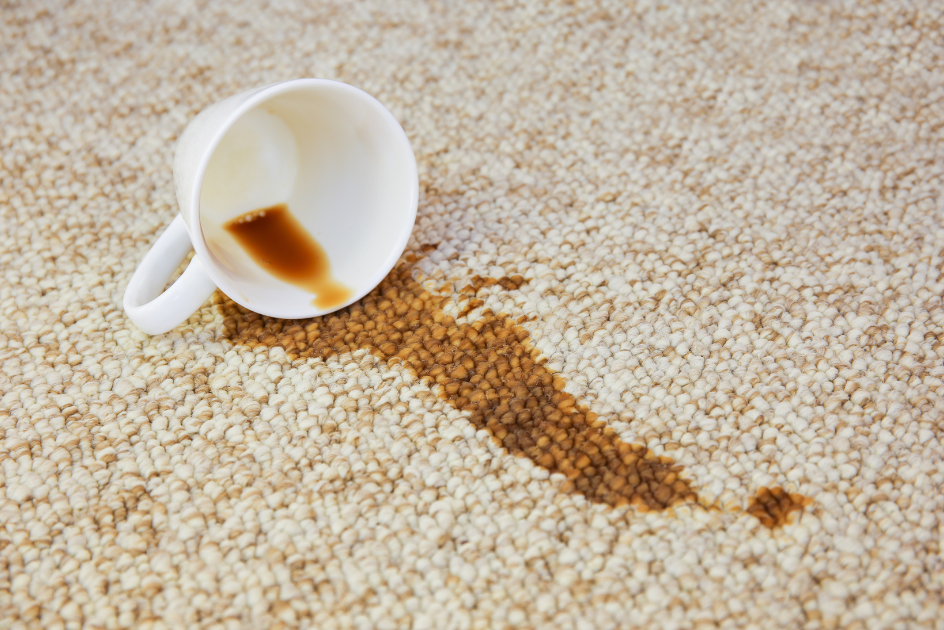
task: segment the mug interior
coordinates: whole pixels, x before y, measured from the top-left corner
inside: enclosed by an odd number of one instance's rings
[[[417,204],[417,180],[415,159],[403,130],[391,114],[376,100],[352,86],[326,81],[312,81],[277,92],[253,104],[226,130],[207,162],[200,193],[200,227],[220,289],[243,306],[260,313],[282,318],[300,318],[323,314],[359,299],[379,283],[400,257],[412,230]],[[275,278],[253,261],[223,225],[245,212],[262,209],[282,202],[326,252],[334,279],[352,289],[350,300],[326,311],[312,305],[314,294]]]

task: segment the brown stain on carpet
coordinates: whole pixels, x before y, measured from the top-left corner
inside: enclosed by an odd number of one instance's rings
[[[624,443],[613,430],[563,389],[565,381],[543,365],[544,360],[531,345],[527,331],[508,318],[486,310],[478,320],[462,324],[442,310],[453,297],[427,291],[413,278],[411,265],[405,262],[393,270],[375,289],[358,302],[335,313],[306,320],[281,320],[255,314],[225,299],[223,336],[243,346],[283,347],[290,358],[324,358],[365,349],[390,365],[400,364],[457,409],[467,412],[474,426],[487,430],[511,453],[524,456],[553,473],[562,473],[567,479],[562,490],[579,492],[591,501],[614,506],[629,504],[656,510],[697,499],[695,493],[671,459],[654,455],[644,445]],[[468,313],[485,303],[474,297],[482,287],[500,286],[507,291],[517,290],[525,281],[520,275],[495,279],[476,276],[459,293],[470,297],[461,313]]]
[[[770,529],[775,529],[792,522],[791,515],[795,512],[801,512],[806,507],[812,504],[812,499],[797,493],[790,493],[780,487],[767,488],[762,486],[747,509],[747,513],[759,519],[762,524]]]

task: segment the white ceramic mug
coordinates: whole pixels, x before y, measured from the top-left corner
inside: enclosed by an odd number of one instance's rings
[[[418,194],[416,161],[407,136],[393,115],[378,100],[350,85],[323,79],[296,79],[247,91],[209,106],[188,125],[178,143],[174,163],[174,181],[180,213],[141,261],[126,289],[123,305],[131,321],[147,334],[161,334],[181,324],[205,302],[217,287],[233,300],[254,312],[280,318],[307,318],[331,312],[363,297],[385,277],[403,253],[415,222]],[[223,226],[244,213],[283,203],[326,252],[334,278],[351,289],[350,299],[327,310],[313,306],[311,293],[275,278],[255,263]],[[193,247],[195,258],[176,282],[162,292],[172,274]]]

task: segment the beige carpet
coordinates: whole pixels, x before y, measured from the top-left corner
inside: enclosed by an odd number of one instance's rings
[[[944,10],[940,2],[418,2],[412,1],[30,2],[0,5],[0,628],[942,628],[944,623],[944,277]],[[261,319],[218,294],[185,324],[165,335],[148,338],[126,320],[120,298],[137,263],[176,212],[171,169],[175,141],[188,121],[207,104],[247,88],[302,75],[339,79],[373,93],[401,120],[418,158],[421,196],[415,233],[400,265],[372,295],[335,316],[306,321]]]

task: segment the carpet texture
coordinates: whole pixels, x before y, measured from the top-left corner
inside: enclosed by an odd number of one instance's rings
[[[942,628],[944,616],[944,277],[944,13],[940,3],[909,0],[878,2],[484,2],[342,1],[116,2],[3,2],[0,18],[0,628]],[[246,311],[219,292],[182,326],[152,338],[135,329],[120,308],[123,291],[138,262],[176,213],[171,169],[174,144],[188,121],[210,103],[253,86],[303,76],[339,79],[377,96],[403,124],[418,158],[420,198],[416,228],[400,264],[370,296],[331,317],[278,321]]]

